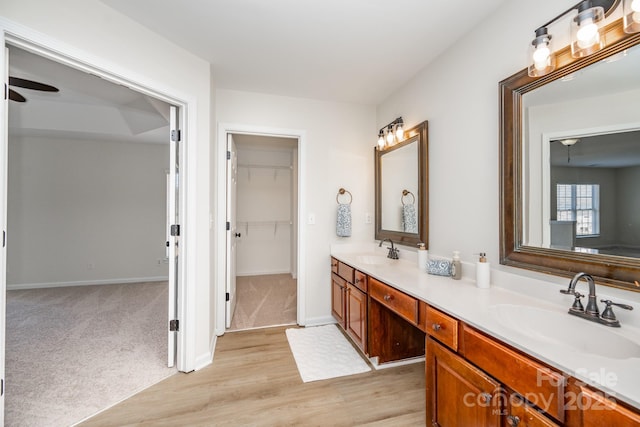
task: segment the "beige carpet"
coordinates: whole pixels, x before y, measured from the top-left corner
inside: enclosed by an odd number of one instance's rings
[[[242,330],[272,326],[297,324],[297,281],[289,274],[278,274],[276,275],[246,276],[238,276],[236,280],[237,303],[235,312],[229,330]]]
[[[7,291],[6,401],[5,420],[7,426],[69,426],[177,372],[166,367],[167,347],[166,329],[167,319],[167,282],[75,287],[12,291]]]

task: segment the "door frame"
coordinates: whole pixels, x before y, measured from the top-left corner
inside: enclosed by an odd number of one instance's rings
[[[218,129],[216,149],[217,165],[216,200],[216,218],[215,225],[220,232],[216,234],[215,251],[218,255],[215,259],[215,297],[216,302],[215,319],[215,332],[218,337],[225,333],[225,320],[226,300],[225,296],[227,275],[226,266],[228,254],[226,244],[226,221],[226,166],[227,134],[241,134],[272,137],[296,138],[298,142],[297,147],[297,235],[297,325],[306,326],[306,276],[305,272],[306,258],[306,233],[302,218],[306,218],[305,195],[302,190],[306,185],[306,176],[304,168],[306,155],[306,130],[301,130],[229,123],[218,123]]]
[[[124,69],[118,65],[67,45],[42,34],[0,18],[0,43],[2,47],[9,44],[82,71],[96,75],[104,79],[166,102],[177,107],[182,134],[179,148],[181,177],[178,203],[183,234],[180,238],[182,243],[177,288],[177,314],[180,324],[177,340],[176,366],[179,371],[188,372],[196,369],[196,347],[195,324],[196,299],[195,280],[186,280],[197,276],[195,261],[191,255],[196,253],[196,241],[197,231],[195,227],[196,203],[195,185],[190,184],[196,181],[196,145],[187,142],[191,135],[196,135],[196,98],[177,93],[174,89],[148,79],[143,83],[136,81],[142,77],[133,70]],[[9,139],[2,136],[9,124],[3,118],[0,122],[0,149],[6,149]],[[4,308],[6,304],[6,289],[0,289],[0,305]],[[0,165],[0,174],[7,175],[7,165]],[[0,209],[6,209],[7,201],[6,197],[0,201]],[[0,62],[4,63],[5,59],[4,49],[0,49]],[[0,70],[1,81],[6,81],[5,70]],[[4,316],[0,324],[4,328]],[[6,224],[1,225],[6,229]]]

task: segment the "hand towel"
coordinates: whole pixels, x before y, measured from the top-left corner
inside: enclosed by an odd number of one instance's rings
[[[402,211],[402,224],[404,232],[413,233],[418,233],[417,221],[417,217],[415,207],[413,204],[404,204]]]
[[[343,237],[347,237],[351,236],[351,213],[350,204],[338,204],[337,217],[337,226],[336,231],[338,236]]]

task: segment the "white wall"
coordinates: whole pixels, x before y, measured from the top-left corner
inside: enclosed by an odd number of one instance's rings
[[[292,149],[286,151],[244,147],[237,143],[238,152],[237,211],[238,231],[242,234],[237,240],[237,276],[269,274],[291,273],[292,240],[293,222],[292,211],[293,193]]]
[[[186,187],[184,204],[187,208],[188,227],[184,227],[185,235],[181,237],[183,252],[188,254],[186,269],[182,272],[187,288],[178,310],[184,313],[186,301],[194,306],[186,312],[182,321],[181,340],[188,342],[184,368],[189,370],[209,362],[211,358],[210,344],[214,335],[210,323],[210,285],[209,235],[206,231],[209,224],[209,164],[211,83],[211,70],[209,64],[109,8],[97,0],[66,0],[55,2],[40,0],[3,0],[0,4],[0,26],[4,31],[42,45],[66,56],[100,69],[106,70],[139,86],[179,101],[186,106],[186,122],[182,124],[188,141],[185,160],[188,170],[182,177]],[[0,56],[4,63],[4,51]]]
[[[491,12],[490,16],[378,107],[376,124],[380,127],[401,114],[408,128],[425,120],[429,120],[429,209],[430,253],[450,257],[453,250],[460,250],[462,261],[477,261],[473,254],[484,250],[495,267],[499,261],[499,149],[498,82],[528,66],[528,48],[537,27],[576,2],[568,0],[546,0],[540,1],[514,0],[503,2],[500,9]],[[554,41],[563,42],[554,32]]]
[[[299,218],[305,230],[306,247],[300,249],[305,255],[305,272],[300,271],[298,278],[306,284],[304,307],[306,315],[305,323],[330,320],[330,244],[339,242],[372,241],[374,233],[373,224],[365,224],[365,213],[374,213],[373,147],[377,142],[374,107],[226,90],[218,90],[216,94],[216,115],[219,123],[229,123],[280,129],[297,129],[306,132],[302,142],[303,162],[299,166],[306,181],[300,182],[304,214],[315,214],[316,225],[307,225],[307,216]],[[336,237],[336,194],[342,186],[353,194],[352,212],[353,232],[350,238]],[[223,171],[218,171],[217,176],[221,179]]]
[[[640,240],[640,184],[640,166],[621,169],[618,173],[619,186],[618,194],[618,198],[621,208],[617,223],[617,234],[621,243],[627,245],[638,248]]]
[[[38,287],[42,286],[126,282],[167,279],[168,268],[165,262],[166,182],[165,171],[168,167],[168,144],[138,144],[117,142],[69,140],[33,137],[9,137],[8,231],[11,242],[8,252],[7,283],[10,288]]]

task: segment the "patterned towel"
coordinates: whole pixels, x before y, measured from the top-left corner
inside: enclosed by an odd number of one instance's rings
[[[338,204],[337,217],[337,226],[336,230],[337,236],[343,237],[347,237],[351,236],[351,210],[349,204]]]
[[[413,233],[418,233],[417,220],[416,210],[414,204],[404,204],[402,210],[402,224],[404,232]]]

